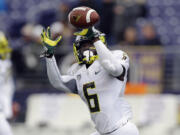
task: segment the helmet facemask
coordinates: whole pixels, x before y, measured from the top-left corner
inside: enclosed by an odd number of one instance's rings
[[[96,50],[92,42],[93,41],[91,41],[87,39],[83,39],[81,40],[77,40],[74,44],[74,52],[75,56],[79,63],[79,64],[83,64],[90,65],[98,58]]]
[[[95,49],[95,47],[89,47],[89,49],[83,51],[82,54],[83,58],[83,62],[86,64],[92,64],[97,58],[97,53]]]
[[[93,63],[97,58],[98,60],[98,56],[95,48],[91,39],[90,41],[87,37],[83,36],[77,36],[75,41],[73,45],[74,54],[79,64],[85,64],[89,65]],[[106,42],[105,35],[104,33],[100,33],[99,31],[99,39],[106,45],[107,45]],[[82,47],[87,43],[91,44],[90,45],[87,50],[83,50],[82,52]]]

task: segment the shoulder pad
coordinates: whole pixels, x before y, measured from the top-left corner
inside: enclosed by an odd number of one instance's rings
[[[67,74],[69,75],[73,75],[77,72],[79,68],[79,64],[77,63],[75,63],[68,69]]]

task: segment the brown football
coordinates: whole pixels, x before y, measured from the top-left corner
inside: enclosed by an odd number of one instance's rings
[[[74,27],[79,28],[87,28],[92,26],[98,22],[100,18],[98,13],[93,9],[88,7],[83,6],[81,7],[77,7],[73,9],[72,10],[69,14],[68,17],[69,21]]]

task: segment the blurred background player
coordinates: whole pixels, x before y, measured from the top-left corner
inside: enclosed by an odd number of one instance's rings
[[[80,32],[76,32],[75,35],[77,36],[73,46],[74,50],[74,54],[77,60],[77,62],[70,69],[68,75],[61,75],[58,69],[54,55],[54,49],[58,44],[62,37],[58,37],[55,41],[52,40],[49,26],[46,32],[44,29],[42,34],[41,34],[43,46],[46,50],[41,57],[43,56],[46,57],[47,72],[49,79],[51,83],[55,88],[80,95],[81,99],[85,102],[89,109],[91,116],[91,118],[95,125],[97,131],[91,135],[102,135],[106,134],[113,135],[139,135],[137,127],[129,121],[132,116],[131,108],[127,102],[124,98],[124,94],[127,80],[127,74],[129,66],[129,59],[126,53],[120,50],[111,51],[106,47],[105,42],[105,38],[102,33],[97,30],[93,27],[92,28],[84,29]]]
[[[12,76],[12,64],[10,59],[10,55],[12,51],[13,50],[9,47],[8,42],[3,32],[1,30],[0,32],[0,135],[12,135],[12,132],[9,124],[7,120],[8,118],[9,120],[12,116],[12,99],[14,91],[14,84]]]

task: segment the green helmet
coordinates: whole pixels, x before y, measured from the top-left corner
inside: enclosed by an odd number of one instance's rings
[[[89,42],[93,44],[91,39],[90,41],[87,37],[83,36],[77,36],[74,43],[73,42],[73,47],[74,55],[76,59],[79,64],[89,64],[89,65],[93,63],[94,61],[98,59],[98,57],[97,52],[95,51],[96,53],[93,54],[89,52],[90,57],[89,55],[88,60],[80,50],[81,46],[85,43]],[[100,40],[105,44],[106,44],[105,38],[104,34],[103,34],[99,36]],[[92,50],[95,50],[95,47],[91,47],[88,49]]]
[[[8,58],[9,54],[9,53],[13,50],[9,47],[8,42],[3,32],[1,30],[0,32],[0,55],[1,59],[5,59]]]

